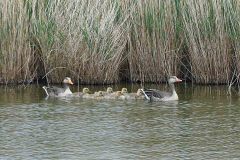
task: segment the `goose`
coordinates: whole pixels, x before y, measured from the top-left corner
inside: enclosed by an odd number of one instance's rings
[[[101,91],[97,91],[99,92],[94,92],[94,94],[90,94],[88,93],[83,95],[82,98],[87,99],[103,99],[103,92]]]
[[[73,81],[72,83],[71,78],[67,77],[65,77],[63,81],[64,86],[62,87],[64,88],[60,88],[55,86],[48,86],[50,87],[44,86],[42,87],[44,90],[47,96],[54,96],[58,97],[58,96],[60,97],[70,95],[72,94],[72,92],[69,87],[69,84],[73,85]]]
[[[121,95],[122,97],[122,92],[121,91],[117,91],[109,94],[104,95],[103,98],[106,99],[118,99]]]
[[[137,99],[135,100],[140,99],[144,99],[144,95],[141,89],[138,89],[136,93],[127,93],[123,96],[125,96],[125,99]]]
[[[122,88],[121,91],[116,91],[111,93],[105,94],[104,95],[104,99],[124,99],[124,94],[127,93],[127,88]]]
[[[104,98],[104,94],[103,91],[97,91],[99,92],[95,92],[93,96],[93,99],[98,99],[96,100],[103,99]]]
[[[110,87],[108,87],[106,91],[102,91],[103,95],[106,96],[104,95],[108,95],[112,93],[113,93],[113,89]]]
[[[128,95],[128,93],[127,88],[122,88],[121,91],[121,95],[117,98],[119,99],[123,99],[123,100],[127,99]]]
[[[136,94],[135,95],[135,99],[144,99],[145,96],[144,95],[141,89],[138,89]]]
[[[90,92],[89,88],[84,88],[83,87],[82,92],[75,92],[74,91],[73,96],[80,97],[82,98],[84,95],[88,95]]]
[[[121,91],[122,95],[123,94],[129,93],[128,92],[127,88],[122,88]]]
[[[123,88],[121,93],[123,94],[120,96],[120,99],[129,100],[133,100],[136,99],[134,100],[140,99],[144,99],[144,95],[141,89],[138,89],[136,93],[128,93],[126,89]]]
[[[168,92],[160,91],[156,89],[145,89],[147,90],[141,89],[141,90],[143,93],[146,99],[150,101],[175,101],[179,99],[177,93],[176,94],[174,83],[178,82],[182,82],[183,81],[175,76],[170,76],[168,80],[168,83],[170,87],[171,91],[172,92]]]

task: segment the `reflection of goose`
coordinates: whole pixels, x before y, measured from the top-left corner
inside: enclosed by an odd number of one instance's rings
[[[171,91],[172,92],[165,92],[154,89],[147,89],[145,90],[141,89],[146,99],[152,101],[171,101],[178,100],[178,96],[175,90],[174,82],[175,84],[175,82],[179,82],[183,81],[175,76],[170,76],[169,80],[168,81]]]
[[[69,77],[65,77],[63,81],[64,86],[65,87],[61,88],[54,86],[50,86],[48,87],[44,86],[42,87],[46,93],[48,97],[49,96],[64,96],[71,95],[72,93],[69,87],[69,83],[70,84],[72,85],[73,83]]]

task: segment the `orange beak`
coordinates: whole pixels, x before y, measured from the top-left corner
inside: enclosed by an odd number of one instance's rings
[[[177,77],[176,82],[182,82],[182,80],[178,78]]]
[[[73,85],[73,82],[70,80],[67,82],[72,85]]]

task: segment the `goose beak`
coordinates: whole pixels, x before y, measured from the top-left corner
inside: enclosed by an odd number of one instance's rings
[[[182,80],[178,78],[177,77],[176,82],[182,82]]]
[[[70,80],[67,82],[72,85],[73,85],[73,82]]]

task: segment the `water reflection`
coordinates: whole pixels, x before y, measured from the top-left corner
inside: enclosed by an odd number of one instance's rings
[[[177,90],[180,100],[175,102],[169,102],[151,103],[139,100],[135,101],[109,100],[84,100],[76,98],[51,98],[44,100],[45,96],[41,86],[15,87],[2,87],[0,91],[4,94],[0,94],[0,159],[234,159],[240,157],[239,149],[240,111],[239,100],[237,96],[227,97],[225,86],[190,86],[178,85]],[[167,89],[165,84],[156,86],[148,84],[147,88]],[[103,86],[88,86],[92,91],[101,90]],[[139,85],[132,85],[127,88],[132,91],[136,91]],[[126,85],[113,86],[114,90],[119,89]],[[78,88],[72,88],[74,91]]]

